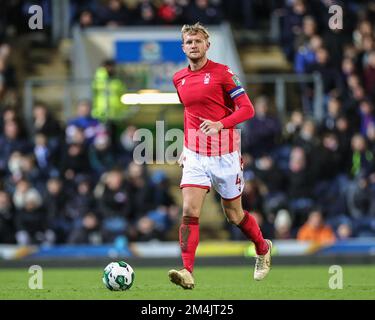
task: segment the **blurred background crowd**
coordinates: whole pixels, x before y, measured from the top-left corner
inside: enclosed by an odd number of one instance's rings
[[[201,22],[208,25],[228,21],[235,27],[239,25],[248,30],[257,30],[271,13],[279,15],[280,38],[278,43],[295,74],[319,73],[322,78],[324,97],[323,101],[324,117],[322,122],[312,116],[313,88],[305,84],[298,86],[298,91],[302,98],[301,105],[291,106],[285,121],[275,112],[272,100],[266,95],[253,96],[250,83],[248,92],[256,111],[256,116],[242,127],[242,150],[244,162],[245,187],[242,198],[244,208],[254,213],[265,236],[271,239],[287,239],[314,240],[323,243],[331,243],[339,239],[375,236],[375,17],[375,1],[286,0],[262,1],[250,0],[222,1],[196,0],[132,1],[110,0],[71,1],[71,24],[78,24],[83,28],[92,26],[165,25]],[[34,103],[32,125],[28,127],[20,112],[22,84],[17,80],[17,65],[12,64],[12,37],[28,32],[26,24],[18,16],[25,16],[30,1],[8,1],[3,5],[0,17],[0,243],[93,243],[112,242],[120,236],[132,241],[169,240],[178,235],[170,232],[179,222],[181,209],[171,193],[169,179],[163,171],[149,172],[147,166],[134,164],[132,155],[135,145],[132,137],[137,127],[129,125],[119,134],[114,134],[110,127],[91,115],[91,101],[81,101],[75,108],[77,117],[70,119],[58,119],[48,104],[41,102]],[[327,22],[330,17],[328,9],[331,4],[342,4],[344,15],[343,30],[330,30]],[[237,240],[243,239],[240,230],[223,222],[223,228],[227,230],[230,238]],[[46,9],[44,18],[47,26],[51,18],[48,14],[51,1],[32,1]]]
[[[41,103],[34,105],[34,118],[32,132],[27,132],[22,121],[13,109],[5,109],[2,116],[0,144],[1,144],[0,159],[1,191],[0,195],[1,229],[0,237],[3,242],[15,242],[25,244],[37,242],[60,243],[112,242],[116,237],[122,235],[131,240],[148,240],[154,238],[164,239],[172,223],[176,221],[179,210],[168,190],[168,179],[161,170],[149,175],[146,167],[133,163],[134,134],[136,127],[128,126],[117,139],[112,138],[110,130],[91,116],[90,102],[82,101],[77,107],[78,113],[76,117],[61,125],[48,111],[48,107]]]

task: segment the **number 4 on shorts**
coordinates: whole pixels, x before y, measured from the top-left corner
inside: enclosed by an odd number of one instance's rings
[[[241,184],[241,178],[240,180],[238,173],[236,179],[236,184]]]
[[[238,185],[239,191],[241,191],[241,180],[238,174],[237,173],[236,182],[235,184]]]

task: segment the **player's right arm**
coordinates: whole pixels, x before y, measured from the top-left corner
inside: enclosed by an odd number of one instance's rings
[[[178,95],[179,101],[180,101],[182,105],[183,104],[177,88],[177,84],[175,78],[176,80],[176,76],[174,76],[173,79],[173,83],[175,87],[177,95]],[[182,151],[179,158],[177,162],[179,166],[179,167],[183,167],[183,158],[184,156],[183,151]]]

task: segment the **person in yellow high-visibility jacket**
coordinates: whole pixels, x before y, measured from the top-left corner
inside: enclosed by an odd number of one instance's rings
[[[115,75],[115,62],[112,60],[106,60],[101,67],[96,70],[92,85],[93,89],[93,101],[92,116],[100,121],[117,120],[124,118],[129,108],[121,102],[121,96],[127,92],[127,88],[124,82]]]

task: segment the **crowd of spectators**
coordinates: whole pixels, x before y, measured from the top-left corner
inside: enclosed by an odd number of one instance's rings
[[[285,1],[282,40],[285,54],[294,66],[296,73],[318,72],[322,76],[324,92],[324,116],[322,121],[314,120],[308,103],[295,107],[286,123],[282,123],[278,116],[271,113],[271,102],[265,97],[252,97],[256,112],[255,118],[245,124],[242,140],[245,165],[245,188],[243,196],[244,209],[255,210],[266,236],[279,238],[318,239],[324,238],[329,241],[351,237],[375,236],[375,81],[375,33],[374,16],[375,8],[372,2],[365,3],[350,1],[344,3],[337,1],[312,1],[294,0]],[[334,3],[343,5],[344,19],[343,30],[330,30],[328,22],[328,7]],[[312,99],[311,87],[301,87],[305,102]],[[241,237],[237,230],[231,229],[233,238]],[[319,236],[310,230],[319,230]]]
[[[221,5],[221,1],[199,0],[190,1],[188,0],[161,0],[157,1],[153,0],[129,1],[113,0],[104,1],[91,0],[85,1],[72,1],[71,15],[73,22],[79,23],[81,27],[94,26],[112,26],[135,25],[173,25],[187,23],[194,23],[198,20],[207,25],[221,23],[223,16]]]
[[[21,118],[13,108],[4,109],[1,115],[0,140],[0,243],[37,244],[71,243],[106,243],[115,241],[119,237],[125,237],[130,241],[144,241],[152,239],[166,240],[170,228],[177,222],[180,210],[171,195],[167,176],[161,171],[149,173],[146,166],[135,164],[132,154],[135,146],[132,136],[137,128],[130,126],[126,127],[118,137],[102,123],[91,117],[91,110],[89,101],[81,101],[77,107],[77,116],[69,120],[63,125],[56,120],[45,104],[39,103],[34,104],[32,131],[27,132]]]
[[[78,24],[83,28],[93,26],[108,26],[110,27],[136,25],[178,25],[186,23],[194,23],[198,21],[207,25],[218,24],[223,21],[224,17],[223,5],[221,0],[70,0],[67,14],[71,26]],[[39,5],[43,11],[43,32],[51,32],[53,17],[53,0],[15,0],[4,3],[0,15],[0,40],[7,35],[12,35],[31,31],[28,26],[28,22],[31,15],[29,8],[33,5]]]

